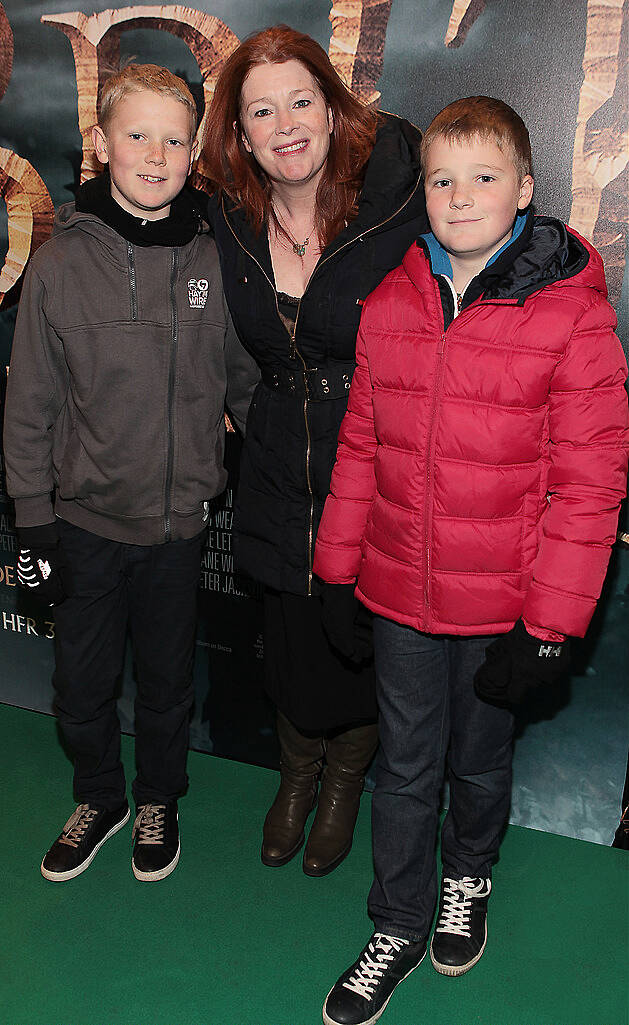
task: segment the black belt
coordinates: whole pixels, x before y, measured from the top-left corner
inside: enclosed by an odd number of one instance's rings
[[[262,381],[271,390],[286,394],[305,395],[309,400],[318,401],[336,399],[348,395],[354,370],[354,363],[338,363],[321,368],[311,368],[290,370],[284,366],[266,367],[262,369]]]

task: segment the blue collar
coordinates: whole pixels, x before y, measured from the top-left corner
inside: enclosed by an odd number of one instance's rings
[[[428,249],[433,274],[446,276],[452,280],[453,276],[452,266],[448,253],[438,241],[431,231],[420,236],[425,243]],[[518,212],[516,217],[512,234],[505,244],[487,261],[486,267],[491,266],[498,258],[519,236],[522,232],[527,218],[526,212]]]

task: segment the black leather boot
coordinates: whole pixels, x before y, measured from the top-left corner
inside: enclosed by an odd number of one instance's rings
[[[354,728],[334,736],[326,741],[326,766],[323,773],[316,815],[309,836],[303,860],[303,870],[309,876],[324,876],[338,866],[350,851],[366,771],[377,747],[378,741],[377,724],[371,724]]]
[[[323,738],[319,736],[311,737],[300,732],[282,713],[278,712],[277,727],[281,750],[280,765],[281,782],[277,795],[265,819],[261,855],[262,862],[269,867],[278,867],[287,863],[300,850],[305,838],[304,828],[306,821],[316,802],[318,783],[323,761]]]

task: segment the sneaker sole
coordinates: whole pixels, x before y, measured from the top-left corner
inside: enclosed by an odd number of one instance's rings
[[[481,949],[475,957],[468,962],[462,965],[446,965],[441,963],[436,960],[433,953],[432,940],[430,947],[430,956],[432,964],[436,971],[441,974],[450,977],[457,977],[462,975],[469,971],[480,959],[484,951],[487,940],[487,929],[485,926],[485,937]]]
[[[180,844],[179,842],[176,854],[172,861],[167,865],[160,869],[152,872],[144,872],[138,869],[132,859],[132,868],[135,878],[141,881],[158,881],[163,879],[170,875],[174,870],[178,863],[180,855]]]
[[[42,876],[50,881],[67,881],[76,877],[84,872],[91,864],[94,858],[100,849],[107,840],[126,825],[130,818],[130,809],[128,809],[125,817],[111,829],[95,847],[89,856],[78,866],[74,869],[63,872],[54,873],[44,867],[45,855],[40,867]]]
[[[411,968],[402,979],[400,979],[395,988],[377,1013],[370,1018],[355,1024],[357,1025],[373,1025],[381,1016],[384,1012],[390,1000],[398,986],[409,977],[412,972],[421,965],[426,955],[425,951],[421,958],[416,965]],[[334,987],[330,991],[327,995],[323,1007],[323,1019],[324,1025],[343,1025],[343,1024],[328,1016],[326,1012],[326,1007],[327,1001]]]

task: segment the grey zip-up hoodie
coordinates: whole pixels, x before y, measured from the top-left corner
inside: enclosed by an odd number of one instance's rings
[[[209,233],[199,233],[183,245],[134,245],[93,213],[78,212],[72,203],[59,209],[55,234],[34,254],[25,277],[15,331],[7,391],[4,434],[7,490],[15,500],[17,527],[37,526],[52,522],[55,515],[110,540],[146,545],[195,536],[207,518],[207,502],[226,486],[226,473],[223,466],[225,403],[242,430],[258,371],[239,343],[226,311],[215,244]]]

